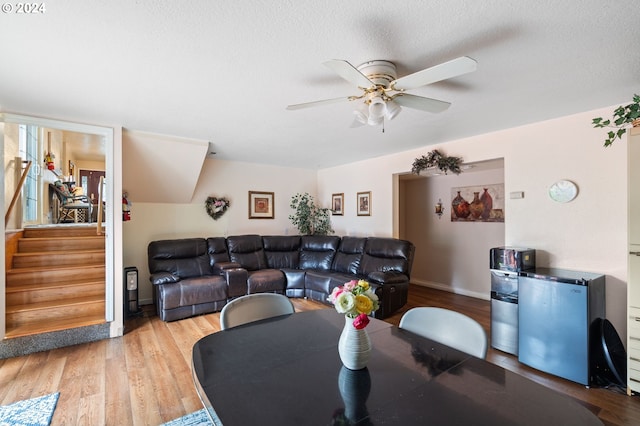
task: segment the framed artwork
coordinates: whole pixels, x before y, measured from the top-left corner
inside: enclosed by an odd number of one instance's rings
[[[357,216],[371,216],[371,191],[366,192],[357,192]]]
[[[336,193],[332,195],[331,210],[333,215],[343,215],[344,210],[344,193]]]
[[[505,218],[504,205],[505,196],[504,191],[504,183],[499,184],[490,184],[462,187],[455,187],[451,188],[451,222],[504,222]]]
[[[249,191],[249,219],[274,219],[274,192]]]

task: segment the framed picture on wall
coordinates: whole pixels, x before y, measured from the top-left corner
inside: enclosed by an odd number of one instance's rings
[[[336,193],[332,195],[331,210],[333,215],[343,215],[344,211],[344,193]]]
[[[451,187],[451,222],[505,222],[504,205],[505,196],[504,193],[504,183],[490,184],[462,187]]]
[[[366,192],[357,192],[357,216],[371,216],[371,191]]]
[[[274,219],[274,192],[249,191],[249,219]]]

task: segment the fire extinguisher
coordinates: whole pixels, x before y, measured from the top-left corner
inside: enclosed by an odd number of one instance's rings
[[[130,209],[131,204],[128,199],[128,194],[124,192],[122,199],[123,221],[127,221],[131,220],[131,207]]]
[[[51,152],[47,152],[45,156],[45,160],[44,161],[46,165],[48,170],[54,170],[55,168],[54,163],[53,161],[55,157]]]

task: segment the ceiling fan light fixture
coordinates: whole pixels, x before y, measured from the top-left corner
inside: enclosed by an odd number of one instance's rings
[[[401,107],[396,103],[392,100],[387,100],[386,105],[385,117],[387,120],[391,120],[397,116],[400,112],[401,111]]]
[[[370,99],[369,108],[369,117],[377,120],[378,119],[384,117],[386,110],[386,106],[384,100],[379,96],[375,96]]]
[[[374,117],[370,115],[367,122],[368,125],[374,126],[383,124],[384,119],[384,115],[383,115],[379,117]]]
[[[365,103],[361,103],[353,112],[356,117],[357,121],[363,124],[367,124],[368,120],[368,108],[366,104]]]

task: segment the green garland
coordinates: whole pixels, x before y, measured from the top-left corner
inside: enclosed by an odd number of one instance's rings
[[[634,94],[632,103],[625,106],[619,106],[614,111],[612,119],[603,119],[602,117],[592,118],[592,124],[594,128],[605,128],[603,127],[617,128],[617,131],[608,131],[604,144],[605,148],[609,146],[617,139],[622,139],[622,136],[626,133],[628,125],[637,126],[640,119],[640,95]]]
[[[436,167],[446,174],[449,171],[455,174],[461,174],[461,169],[462,157],[449,157],[442,154],[437,150],[433,150],[428,153],[427,156],[422,156],[415,159],[412,166],[412,173],[416,174],[420,174],[421,171],[429,168]]]
[[[226,211],[230,206],[230,201],[224,198],[208,197],[205,203],[205,207],[208,214],[210,216],[215,220],[219,219]]]

